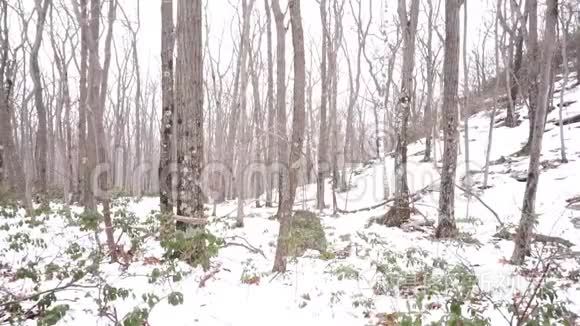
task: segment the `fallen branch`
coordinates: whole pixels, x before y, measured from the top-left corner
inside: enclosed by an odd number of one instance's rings
[[[199,288],[205,287],[205,285],[207,281],[218,273],[219,273],[220,269],[221,266],[218,266],[212,271],[204,276],[203,277],[200,281],[199,284]]]
[[[337,212],[344,214],[350,214],[357,213],[365,211],[368,211],[382,207],[391,202],[395,201],[396,198],[392,197],[394,198],[390,198],[372,206],[358,209],[354,210],[343,210],[339,208],[337,208]],[[410,199],[409,203],[412,203],[418,201],[421,197],[420,195],[424,194],[431,186],[432,185],[430,185],[423,188],[417,192],[413,194],[410,195]]]
[[[245,248],[251,252],[252,253],[256,254],[260,254],[263,258],[267,259],[266,255],[264,253],[261,249],[257,248],[249,243],[246,239],[240,236],[232,236],[234,237],[229,238],[233,240],[237,239],[241,240],[246,243],[232,242],[225,242],[222,248],[233,246],[241,247]]]
[[[470,190],[462,187],[461,186],[456,184],[455,186],[469,195],[474,197],[495,216],[496,219],[499,223],[502,228],[504,227],[504,223],[501,220],[497,212],[494,210],[481,199],[481,197],[474,193]]]

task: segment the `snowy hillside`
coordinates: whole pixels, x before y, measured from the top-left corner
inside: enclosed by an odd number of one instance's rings
[[[412,222],[400,228],[389,228],[371,222],[386,212],[385,206],[353,213],[342,213],[332,217],[330,209],[320,213],[328,243],[327,252],[308,251],[301,257],[290,260],[288,273],[281,275],[271,273],[279,222],[270,219],[276,209],[255,208],[253,201],[247,200],[245,228],[232,229],[236,210],[236,202],[227,202],[217,207],[217,218],[211,218],[209,228],[218,236],[236,243],[220,249],[207,271],[181,264],[177,268],[185,272],[182,279],[154,280],[162,253],[158,240],[149,237],[143,246],[129,258],[126,266],[115,264],[106,265],[99,275],[118,288],[130,288],[133,292],[124,299],[120,293],[100,312],[94,300],[103,296],[98,289],[71,287],[57,293],[57,302],[68,305],[68,311],[59,324],[76,325],[107,325],[122,321],[136,306],[147,307],[141,295],[155,293],[160,301],[152,304],[148,319],[148,325],[395,325],[421,318],[423,323],[440,321],[458,306],[466,316],[478,316],[492,325],[508,325],[513,304],[534,290],[539,280],[553,282],[557,295],[555,303],[560,302],[574,314],[580,314],[579,258],[562,257],[547,260],[555,245],[535,241],[531,258],[523,268],[507,264],[514,242],[494,237],[500,224],[492,210],[497,214],[502,223],[511,228],[518,223],[525,184],[521,179],[527,168],[529,158],[510,156],[520,148],[528,133],[525,107],[517,111],[522,123],[516,128],[497,127],[494,131],[489,180],[489,188],[481,191],[490,112],[482,112],[469,119],[470,147],[472,179],[476,195],[492,209],[487,208],[476,198],[458,190],[456,194],[456,216],[461,235],[457,241],[437,241],[432,236],[437,218],[438,196],[438,173],[432,163],[421,162],[424,144],[420,141],[409,147],[409,182],[412,193],[425,189],[414,205],[416,210]],[[72,225],[56,203],[50,216],[40,215],[37,219],[46,219],[46,224],[22,223],[22,218],[5,210],[0,235],[3,251],[0,257],[0,290],[9,290],[25,297],[34,291],[32,281],[16,277],[18,269],[31,263],[43,270],[52,263],[66,264],[69,254],[56,259],[62,251],[70,254],[71,244],[78,244],[79,255],[83,255],[82,249],[94,246],[93,233]],[[543,166],[538,193],[537,210],[540,214],[536,232],[572,241],[571,253],[580,251],[580,211],[567,203],[567,199],[580,195],[580,122],[564,127],[569,163],[560,165],[560,139],[557,108],[549,114],[543,146]],[[337,194],[338,206],[342,211],[352,211],[373,206],[383,201],[383,161],[353,170],[351,191]],[[128,210],[137,215],[129,223],[143,222],[159,207],[158,198],[144,198],[128,204]],[[315,184],[298,188],[295,208],[315,211]],[[564,108],[564,118],[580,114],[580,87],[565,92],[565,100],[574,103]],[[63,282],[55,278],[41,282],[40,290],[57,286]],[[551,301],[547,293],[544,300],[531,303],[532,308],[539,311]],[[457,183],[461,184],[466,168],[460,163]],[[330,184],[325,202],[332,203]],[[477,275],[477,282],[468,281],[471,274]],[[116,215],[116,221],[132,218]],[[32,325],[36,323],[32,318],[24,323]],[[390,158],[386,163],[391,171]],[[21,240],[28,235],[30,241]]]

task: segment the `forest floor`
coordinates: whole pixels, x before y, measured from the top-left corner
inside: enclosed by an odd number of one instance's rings
[[[279,224],[272,218],[276,208],[256,208],[253,200],[246,201],[244,228],[233,228],[237,202],[232,201],[217,205],[217,217],[210,217],[209,229],[215,234],[238,244],[220,249],[207,271],[180,264],[179,268],[187,272],[183,278],[159,282],[151,279],[164,252],[156,239],[147,239],[139,251],[129,257],[127,265],[105,264],[100,275],[116,287],[132,289],[132,294],[109,304],[116,317],[104,313],[94,306],[95,298],[100,298],[98,290],[72,287],[57,293],[58,302],[67,303],[70,309],[59,324],[80,325],[108,325],[126,316],[138,305],[143,305],[143,294],[155,293],[159,299],[152,307],[147,320],[150,325],[394,325],[419,318],[423,323],[448,319],[458,311],[468,318],[487,319],[491,325],[510,325],[521,314],[544,314],[548,308],[564,307],[574,314],[580,315],[580,264],[577,256],[580,249],[580,208],[566,201],[580,195],[580,122],[564,126],[569,164],[560,164],[560,134],[558,125],[558,108],[549,114],[543,143],[542,168],[536,206],[539,215],[535,233],[565,239],[572,243],[564,248],[552,242],[534,242],[531,255],[524,266],[516,267],[508,263],[513,249],[513,242],[496,236],[501,223],[512,232],[520,220],[528,157],[514,157],[528,134],[527,110],[521,107],[517,111],[521,123],[517,128],[498,127],[494,129],[489,173],[488,188],[481,190],[491,111],[480,112],[469,119],[470,165],[472,187],[477,198],[456,189],[455,213],[460,234],[458,240],[439,241],[433,238],[438,202],[437,188],[439,177],[433,163],[421,162],[424,145],[421,140],[409,147],[409,185],[412,193],[421,192],[414,204],[415,211],[411,221],[401,228],[390,228],[371,222],[386,212],[386,206],[333,216],[330,208],[320,213],[328,244],[326,252],[307,251],[303,256],[290,260],[286,274],[271,273]],[[44,267],[56,261],[67,262],[73,244],[88,248],[94,245],[93,233],[71,225],[68,218],[58,213],[61,205],[53,204],[53,212],[38,226],[22,222],[22,217],[0,219],[0,224],[10,225],[0,230],[0,288],[26,295],[33,292],[34,281],[14,278],[15,271],[31,262]],[[345,212],[375,206],[383,201],[383,178],[384,164],[391,170],[392,158],[385,162],[374,162],[352,169],[350,177],[351,191],[337,194],[338,207]],[[117,215],[115,219],[134,218],[131,223],[144,223],[159,206],[158,197],[127,201],[129,217]],[[296,208],[314,211],[316,186],[308,185],[297,190]],[[580,87],[565,92],[565,101],[574,101],[563,110],[564,118],[580,114]],[[30,238],[46,242],[44,246],[31,241],[24,242],[19,251],[14,239],[17,234],[28,234]],[[457,184],[462,184],[465,174],[464,156],[460,155]],[[62,284],[63,280],[47,279],[40,282],[40,290]],[[332,203],[330,184],[327,184],[326,203]],[[171,293],[180,293],[177,306]],[[506,116],[503,112],[496,115],[496,122]],[[438,140],[438,159],[442,145]]]

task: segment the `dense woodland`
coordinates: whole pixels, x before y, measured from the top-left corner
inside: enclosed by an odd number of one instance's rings
[[[95,0],[0,0],[0,202],[14,202],[29,214],[54,202],[83,208],[85,214],[96,213],[102,221],[105,240],[99,244],[112,262],[123,261],[130,252],[118,244],[118,227],[113,209],[116,198],[159,197],[160,237],[201,236],[190,251],[180,252],[179,259],[197,261],[194,255],[208,256],[208,218],[216,217],[219,204],[236,203],[232,227],[244,229],[249,209],[273,207],[279,226],[272,272],[286,273],[299,189],[316,183],[312,211],[336,217],[350,212],[337,204],[337,196],[350,192],[356,168],[392,159],[392,166],[384,164],[382,212],[377,222],[388,227],[402,227],[419,214],[414,204],[420,193],[410,189],[408,179],[415,172],[408,165],[409,157],[419,155],[437,171],[438,203],[433,239],[454,239],[461,236],[456,223],[455,196],[480,199],[478,195],[493,185],[487,184],[497,116],[501,116],[501,128],[518,128],[524,111],[529,120],[528,135],[512,157],[529,157],[524,196],[519,205],[519,223],[507,237],[516,243],[508,263],[521,266],[530,255],[537,222],[536,199],[541,182],[542,144],[548,112],[559,109],[560,163],[564,164],[576,154],[567,152],[563,118],[564,90],[580,84],[580,0],[238,0],[155,0],[157,18],[143,15],[141,6],[152,6],[151,1]],[[470,116],[489,111],[490,125],[483,167],[470,160]],[[160,51],[149,61],[140,53],[147,44],[156,43]],[[153,39],[146,32],[155,21],[161,39]],[[235,15],[220,18],[219,3]],[[483,182],[472,182],[473,169],[484,175]],[[420,141],[422,151],[410,152],[410,144]]]

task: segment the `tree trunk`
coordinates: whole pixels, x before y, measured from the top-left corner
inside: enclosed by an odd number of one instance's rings
[[[203,48],[202,37],[202,0],[178,0],[176,37],[178,53],[176,64],[176,110],[178,115],[177,122],[179,129],[179,135],[180,149],[178,153],[178,162],[180,171],[179,190],[181,202],[178,207],[178,214],[186,217],[200,218],[204,217],[201,183],[201,175],[204,155],[203,150],[204,137],[203,126],[203,69],[202,52]]]
[[[50,0],[35,0],[35,6],[37,13],[37,21],[35,37],[30,54],[31,76],[34,86],[34,95],[38,121],[38,126],[36,144],[36,158],[38,177],[37,190],[43,197],[47,195],[48,181],[47,161],[48,155],[48,141],[47,118],[46,107],[43,98],[43,92],[38,58],[41,45],[48,7],[52,1]]]
[[[396,119],[397,130],[395,154],[395,165],[394,169],[395,177],[395,198],[394,205],[387,214],[387,225],[394,226],[399,226],[410,219],[409,192],[407,181],[407,163],[408,123],[414,96],[413,76],[415,49],[415,41],[418,22],[419,0],[412,0],[409,15],[408,17],[406,0],[399,0],[398,7],[399,20],[403,30],[403,59],[401,88],[399,96]]]
[[[484,178],[482,188],[484,189],[488,188],[488,182],[490,162],[493,139],[493,134],[496,114],[499,103],[500,78],[495,78],[495,87],[493,95],[493,109],[490,118],[489,124],[488,139],[485,159],[484,174]],[[500,76],[500,61],[499,56],[500,42],[499,29],[498,25],[499,21],[498,17],[496,17],[495,28],[495,72],[496,76]],[[501,0],[498,0],[497,5],[497,10],[499,11]]]
[[[464,130],[464,143],[465,149],[464,153],[465,171],[464,182],[465,186],[469,191],[471,188],[470,161],[469,130],[469,119],[470,115],[469,100],[469,65],[467,51],[467,29],[468,15],[467,4],[464,2],[464,18],[463,22],[464,26],[463,33],[463,71],[464,75],[463,86],[463,108]],[[468,194],[468,199],[466,215],[467,217],[469,214],[469,200],[472,196]]]
[[[80,69],[78,119],[78,147],[77,178],[77,192],[73,201],[77,201],[86,205],[88,198],[87,184],[88,180],[86,177],[87,172],[87,148],[86,135],[87,131],[86,124],[87,92],[88,94],[87,84],[88,62],[88,25],[87,0],[80,0],[80,17],[77,19],[80,26]]]
[[[291,215],[298,181],[299,163],[302,153],[305,119],[305,63],[304,40],[300,7],[300,0],[292,0],[289,3],[292,31],[292,41],[294,49],[294,101],[292,131],[292,138],[289,163],[289,174],[288,185],[284,189],[285,194],[282,198],[278,217],[280,222],[280,228],[273,270],[275,272],[286,272],[286,260],[285,258],[288,253],[288,244],[291,228]]]
[[[428,6],[428,22],[426,52],[427,50],[427,98],[425,108],[424,122],[425,130],[425,150],[423,162],[431,162],[432,140],[433,118],[432,107],[435,77],[435,65],[432,44],[433,41],[434,15],[432,3],[430,0],[427,2]]]
[[[325,194],[325,179],[328,173],[329,164],[328,163],[328,156],[327,152],[328,144],[327,117],[328,82],[327,79],[327,43],[330,37],[328,32],[326,0],[321,0],[320,7],[320,14],[323,33],[322,38],[321,67],[321,86],[320,119],[317,166],[317,209],[322,210],[325,206],[325,202],[324,198]]]
[[[518,94],[520,90],[520,86],[522,82],[522,74],[523,52],[523,45],[524,41],[523,28],[525,27],[520,27],[516,41],[516,45],[515,49],[513,67],[513,74],[510,78],[511,83],[510,90],[510,101],[508,104],[508,110],[510,107],[512,111],[506,118],[506,127],[517,127],[517,122],[513,112],[516,106]]]
[[[536,112],[538,104],[538,81],[540,57],[540,52],[538,48],[538,27],[537,29],[538,19],[537,0],[526,0],[525,9],[528,14],[528,38],[527,42],[528,56],[528,74],[527,78],[528,88],[528,111],[529,129],[527,141],[521,150],[516,155],[529,155],[532,141],[533,130],[535,125]],[[542,121],[545,119],[539,119]]]
[[[23,165],[15,139],[14,130],[11,117],[14,111],[12,95],[12,91],[14,86],[15,68],[13,64],[11,66],[9,57],[10,53],[8,38],[9,33],[8,28],[7,2],[1,0],[0,5],[0,18],[0,190],[4,191],[8,190],[12,190],[16,193],[17,198],[21,200],[28,211],[32,208],[32,205],[26,189],[26,180]],[[10,186],[9,189],[1,189],[7,182]],[[20,142],[25,143],[24,138]]]
[[[161,10],[162,20],[161,45],[162,77],[162,118],[160,152],[159,174],[160,208],[162,213],[172,213],[173,207],[171,203],[172,185],[172,175],[170,172],[170,166],[172,159],[171,153],[173,136],[174,104],[174,84],[173,71],[174,37],[173,6],[173,0],[162,0]]]
[[[278,143],[277,144],[278,164],[284,164],[288,159],[287,131],[286,130],[286,86],[285,82],[286,74],[286,70],[285,53],[286,55],[285,35],[286,31],[284,23],[284,14],[280,7],[279,0],[272,0],[272,6],[277,34],[277,51],[276,55],[277,65],[277,106],[277,123],[276,127]],[[284,168],[278,170],[278,192],[279,196],[278,200],[279,204],[278,209],[277,216],[279,216],[284,193],[283,189],[287,187],[288,179]]]
[[[564,96],[568,83],[568,78],[569,70],[568,63],[567,48],[568,28],[569,20],[565,22],[562,19],[561,37],[562,43],[561,50],[563,66],[563,80],[560,89],[559,116],[559,121],[560,143],[561,163],[567,163],[568,161],[566,153],[566,149],[564,133],[564,126],[562,122],[563,118]],[[576,54],[580,56],[580,53]]]
[[[254,162],[263,162],[261,156],[263,151],[262,146],[261,134],[263,129],[262,123],[261,106],[260,95],[259,91],[260,83],[258,72],[259,67],[252,53],[250,51],[250,63],[251,73],[250,71],[253,96],[253,113],[254,135]],[[261,179],[263,173],[252,173],[251,178],[252,188],[253,192],[252,193],[255,199],[255,203],[257,208],[261,207],[260,199],[259,198],[263,191],[263,183]],[[260,48],[260,44],[258,44],[258,48]]]
[[[272,207],[272,193],[273,185],[272,168],[273,158],[275,157],[276,141],[276,127],[274,123],[276,112],[274,106],[274,92],[273,69],[272,38],[272,27],[271,29],[272,21],[269,0],[264,0],[266,16],[267,48],[267,71],[268,75],[267,84],[267,110],[268,114],[267,119],[268,136],[267,141],[268,146],[266,153],[266,165],[268,170],[266,174],[266,198],[265,207]]]
[[[543,57],[541,68],[540,83],[538,98],[536,119],[533,127],[532,142],[530,150],[530,161],[528,169],[528,174],[523,203],[521,220],[515,237],[514,238],[515,245],[511,260],[514,264],[519,265],[523,263],[525,256],[529,254],[530,250],[530,241],[536,219],[535,204],[537,190],[539,179],[539,166],[542,147],[542,141],[544,133],[544,119],[539,118],[546,115],[547,110],[549,90],[551,82],[552,62],[556,47],[556,36],[555,29],[558,18],[557,0],[548,0],[546,12]],[[537,0],[531,0],[533,3]]]
[[[439,204],[439,221],[435,235],[438,238],[443,238],[454,237],[457,232],[454,215],[455,185],[455,180],[457,164],[458,139],[457,124],[457,105],[458,78],[459,58],[459,18],[460,0],[446,0],[445,7],[445,54],[443,71],[444,75],[443,120],[444,143],[443,162],[441,176],[441,180]]]

